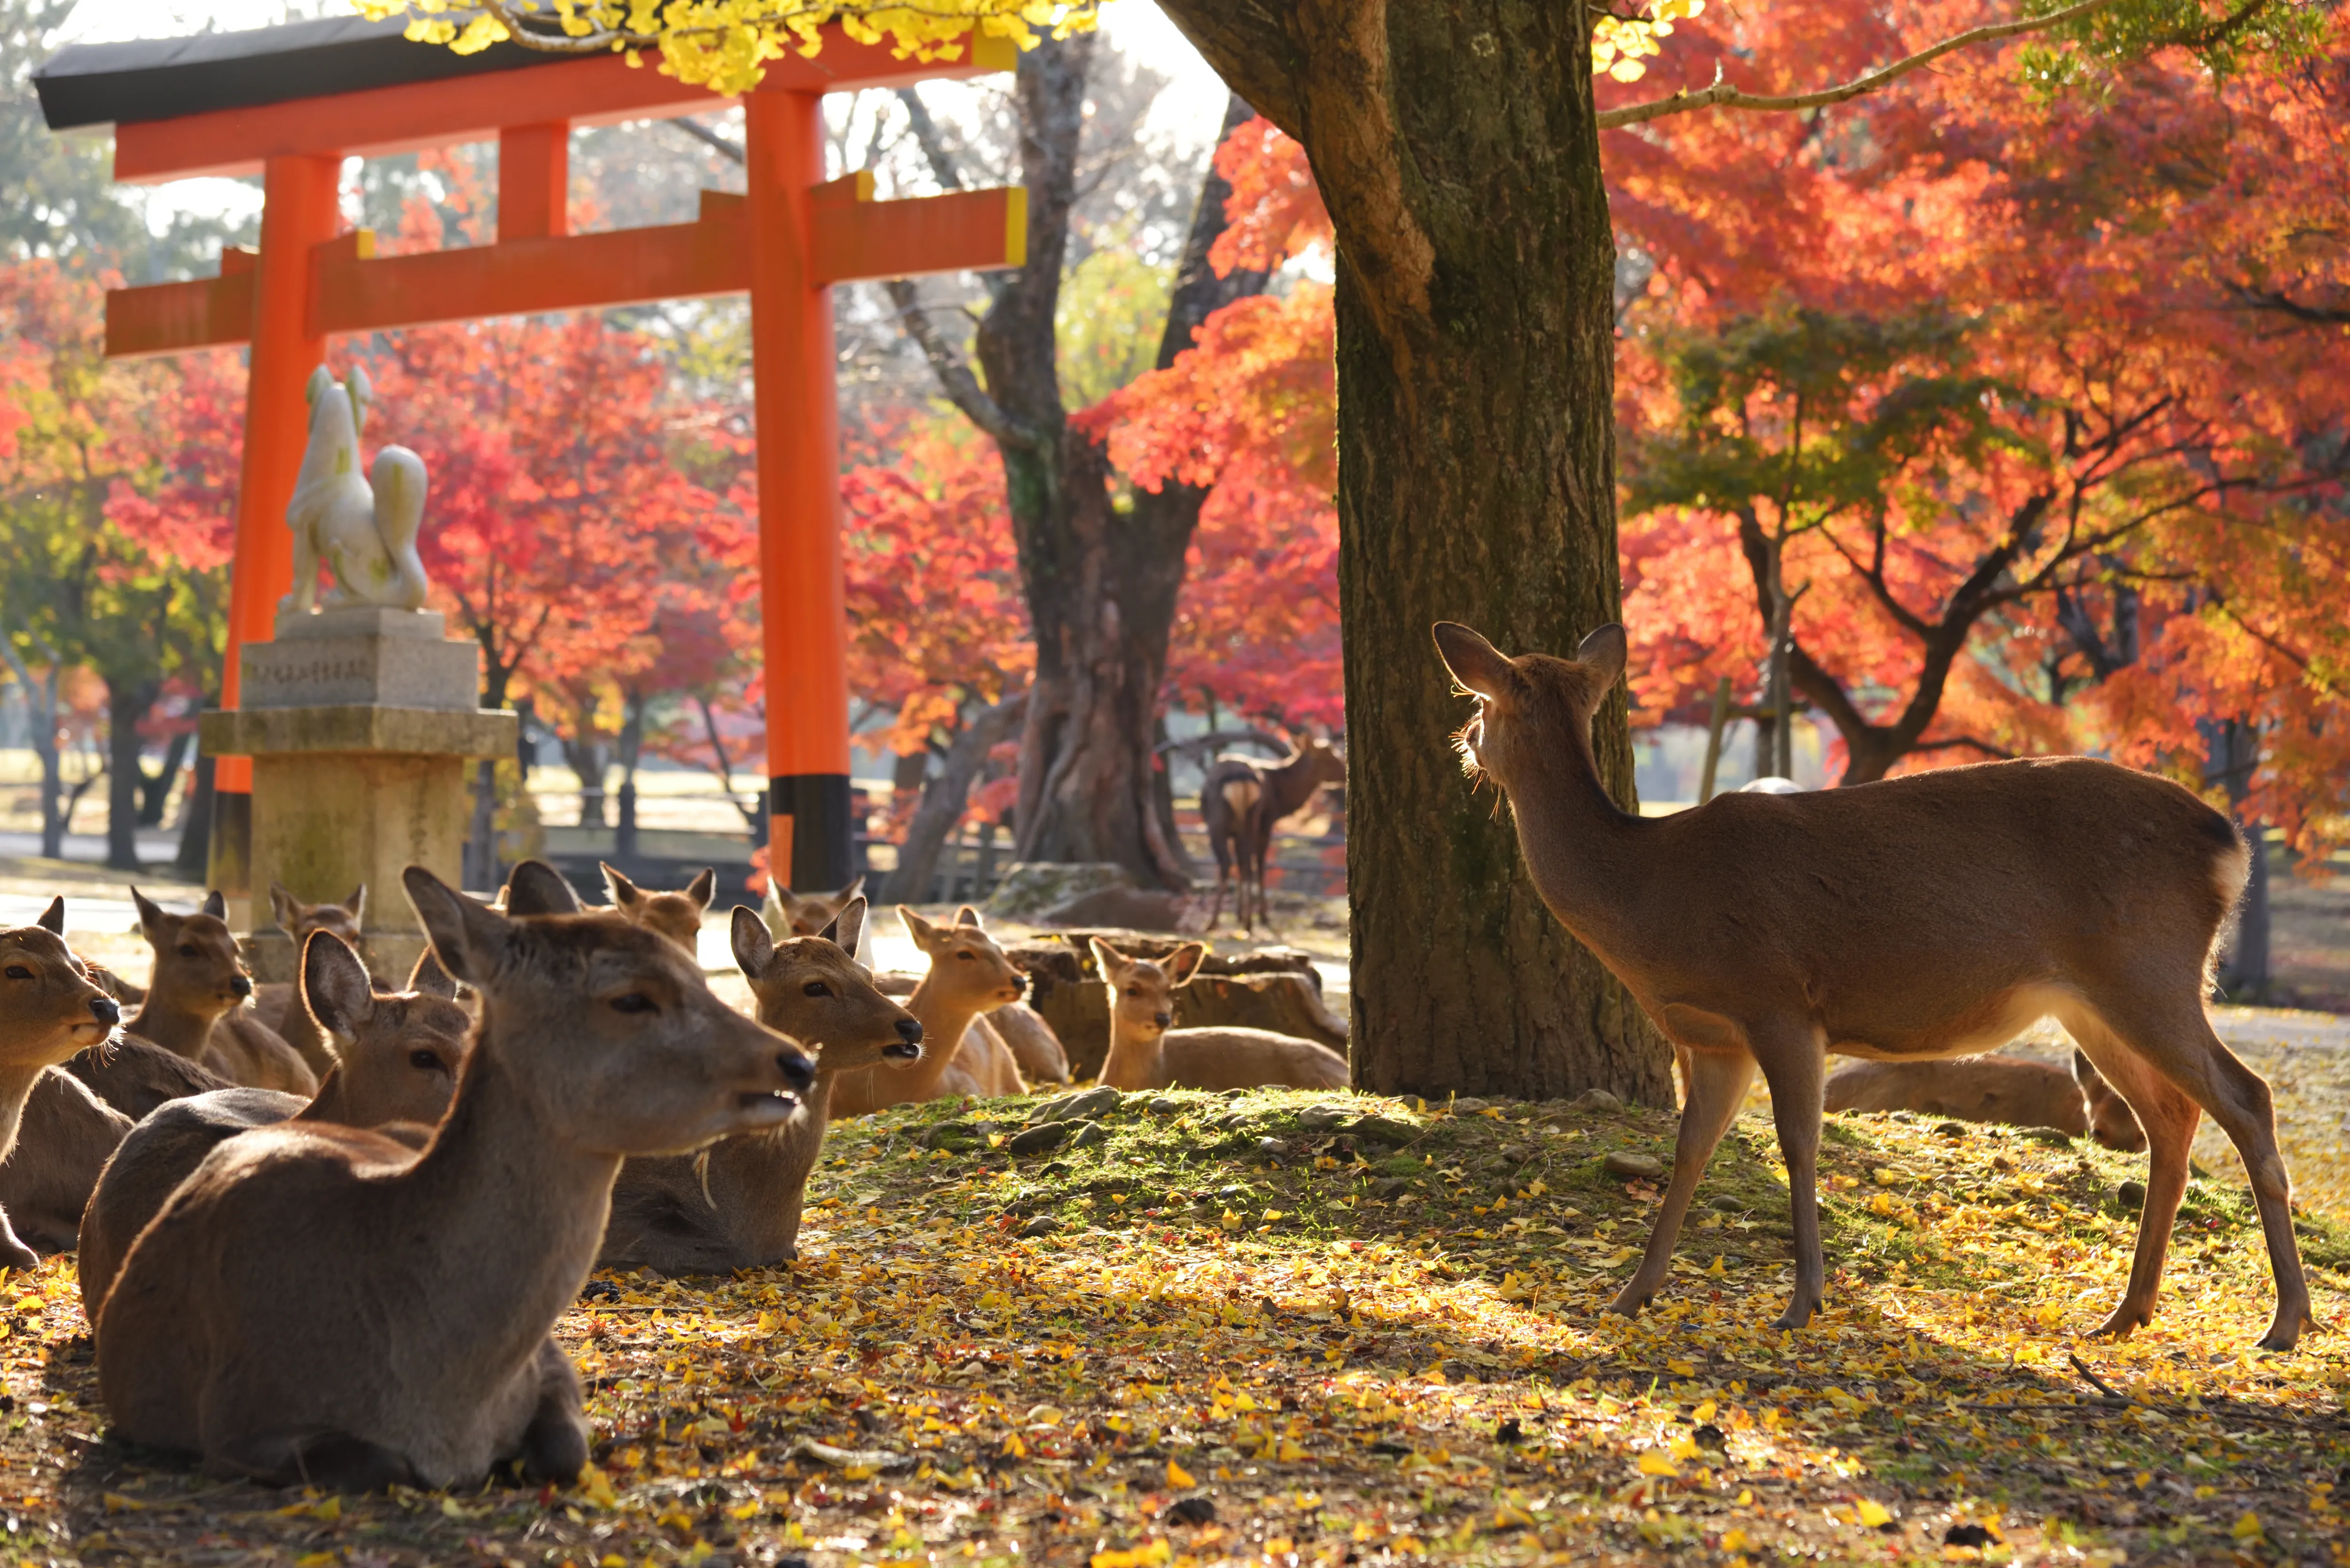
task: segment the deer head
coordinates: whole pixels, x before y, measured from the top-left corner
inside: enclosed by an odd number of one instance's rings
[[[209,1020],[222,1015],[253,994],[253,983],[242,965],[235,940],[224,920],[225,904],[219,890],[209,892],[198,914],[182,916],[168,912],[132,888],[131,891],[143,932],[155,956],[148,1005]]]
[[[967,1004],[976,1012],[1017,1001],[1024,994],[1025,979],[984,929],[979,913],[969,905],[959,909],[951,925],[936,925],[902,905],[897,910],[910,937],[931,961],[923,985],[929,995],[951,1004]]]
[[[328,931],[354,948],[359,946],[367,889],[362,882],[340,903],[307,904],[294,898],[280,883],[273,880],[270,886],[271,908],[276,925],[296,942],[297,951],[313,931]]]
[[[1191,981],[1207,955],[1204,943],[1185,942],[1161,961],[1130,958],[1097,936],[1088,942],[1111,998],[1113,1040],[1157,1041],[1172,1025],[1172,990]]]
[[[802,937],[816,935],[839,917],[850,902],[860,895],[866,879],[862,875],[837,892],[799,895],[778,884],[771,883],[766,907],[770,929],[779,938],[786,935]],[[854,951],[854,943],[844,944]]]
[[[1549,767],[1564,747],[1590,765],[1590,721],[1625,670],[1628,647],[1623,627],[1610,623],[1587,635],[1572,660],[1533,652],[1512,659],[1473,629],[1458,623],[1439,622],[1432,630],[1440,653],[1457,683],[1478,701],[1477,711],[1454,738],[1471,775],[1488,777],[1514,795],[1518,783]]]
[[[705,868],[681,891],[648,892],[610,865],[598,861],[613,907],[633,922],[670,939],[690,953],[696,951],[702,919],[714,894],[714,868]]]
[[[734,957],[757,999],[757,1016],[762,1023],[801,1042],[816,1054],[819,1072],[835,1073],[885,1063],[902,1067],[921,1059],[923,1027],[900,1003],[877,991],[868,971],[851,957],[868,912],[864,899],[853,897],[837,919],[817,934],[775,942],[760,916],[746,906],[734,907],[731,930]]]
[[[467,1045],[472,1018],[455,1001],[455,986],[429,952],[420,959],[405,992],[378,994],[359,957],[340,939],[328,931],[314,931],[303,946],[300,969],[302,997],[312,1016],[329,1037],[336,1064],[329,1083],[322,1085],[312,1118],[366,1127],[394,1121],[436,1124],[447,1107]]]

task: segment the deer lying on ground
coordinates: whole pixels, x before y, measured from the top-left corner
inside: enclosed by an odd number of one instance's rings
[[[60,1066],[39,1073],[25,1103],[14,1153],[0,1162],[0,1209],[22,1242],[43,1254],[75,1251],[81,1214],[107,1161],[136,1123],[112,1107]]]
[[[1804,1327],[1825,1288],[1814,1183],[1826,1054],[1898,1060],[1963,1054],[2003,1043],[2051,1013],[2135,1112],[2150,1145],[2148,1189],[2127,1290],[2097,1333],[2122,1334],[2150,1321],[2199,1114],[2208,1110],[2233,1142],[2251,1178],[2279,1300],[2263,1347],[2290,1348],[2311,1316],[2267,1085],[2217,1039],[2204,1008],[2215,941],[2249,872],[2249,854],[2230,821],[2178,785],[2097,760],[2067,758],[1971,764],[1831,791],[1784,795],[1731,793],[1674,816],[1643,819],[1614,805],[1593,762],[1589,724],[1627,664],[1626,633],[1612,624],[1586,637],[1575,659],[1503,655],[1471,628],[1447,621],[1433,629],[1444,663],[1478,705],[1457,741],[1471,777],[1491,779],[1507,794],[1532,881],[1555,916],[1617,975],[1691,1064],[1674,1168],[1643,1262],[1611,1309],[1631,1314],[1664,1284],[1677,1233],[1702,1170],[1760,1067],[1768,1082],[1792,1198],[1797,1282],[1780,1328]]]
[[[1310,737],[1282,762],[1269,764],[1236,755],[1221,758],[1209,768],[1200,792],[1201,810],[1218,867],[1218,882],[1204,929],[1212,929],[1221,912],[1228,877],[1237,882],[1235,918],[1244,933],[1253,929],[1252,921],[1268,923],[1263,877],[1275,824],[1305,807],[1323,785],[1345,781],[1345,760],[1326,741]]]
[[[235,1084],[308,1096],[317,1092],[317,1078],[297,1053],[242,1003],[253,995],[253,984],[242,966],[234,937],[224,920],[224,902],[217,889],[209,895],[198,915],[182,916],[167,912],[131,888],[144,933],[154,952],[154,967],[146,1001],[125,1026],[126,1032],[195,1062]]]
[[[633,922],[669,938],[691,954],[697,951],[702,920],[714,894],[714,868],[704,867],[682,891],[648,892],[608,864],[598,861],[613,907]]]
[[[180,1182],[220,1143],[254,1127],[294,1120],[384,1129],[389,1135],[420,1147],[448,1106],[473,1020],[454,1001],[455,986],[429,953],[421,958],[404,992],[377,992],[359,958],[339,938],[320,930],[307,940],[299,961],[305,1006],[331,1043],[334,1064],[311,1100],[265,1089],[235,1087],[172,1102],[139,1123],[105,1167],[78,1220],[78,1277],[87,1317],[94,1323],[124,1252]]]
[[[670,1275],[730,1272],[795,1259],[806,1182],[821,1151],[834,1085],[850,1070],[901,1071],[922,1056],[923,1024],[874,987],[868,971],[850,956],[868,912],[858,897],[821,934],[774,942],[759,914],[744,906],[734,909],[731,933],[736,959],[756,998],[758,1020],[816,1051],[816,1077],[794,1116],[781,1127],[725,1139],[701,1156],[629,1159],[615,1188],[599,1267],[648,1267]]]
[[[1910,1062],[1860,1062],[1840,1067],[1826,1079],[1824,1101],[1827,1112],[1906,1110],[1964,1120],[2054,1129],[2076,1137],[2091,1133],[2106,1147],[2133,1153],[2146,1148],[2146,1139],[2131,1111],[2077,1049],[2072,1075],[2043,1063],[1999,1055]]]
[[[1066,1084],[1071,1081],[1071,1070],[1066,1053],[1051,1023],[1024,1001],[1002,1004],[977,1016],[972,1026],[972,1033],[987,1033],[1008,1052],[1023,1083],[1032,1087],[1039,1084]],[[911,997],[922,977],[899,971],[876,975],[874,983],[886,996]]]
[[[1318,1043],[1260,1029],[1242,1027],[1172,1028],[1173,990],[1191,981],[1207,955],[1203,943],[1185,943],[1161,961],[1130,958],[1097,937],[1089,940],[1098,970],[1110,992],[1110,1044],[1098,1081],[1126,1091],[1179,1086],[1209,1090],[1269,1085],[1334,1089],[1347,1085],[1347,1059]]]
[[[225,1141],[182,1184],[131,1245],[94,1324],[99,1389],[124,1440],[200,1454],[212,1468],[272,1483],[344,1488],[472,1486],[509,1458],[533,1480],[570,1481],[588,1459],[588,1435],[576,1374],[549,1333],[590,1273],[623,1157],[691,1150],[723,1137],[782,1126],[814,1074],[797,1044],[727,1008],[675,946],[609,912],[508,919],[411,867],[402,878],[442,969],[483,996],[483,1013],[448,1112],[421,1153],[377,1132],[307,1122],[256,1128]]]
[[[307,904],[294,898],[281,884],[273,880],[269,888],[274,921],[291,939],[297,960],[312,932],[324,930],[337,936],[355,951],[361,950],[363,919],[367,889],[363,882],[340,903]],[[255,987],[254,1013],[297,1052],[315,1075],[322,1079],[335,1064],[335,1057],[317,1023],[301,1002],[299,983],[268,982]]]
[[[1025,1092],[1009,1050],[979,1016],[1021,997],[1026,981],[985,931],[974,909],[962,908],[951,926],[935,925],[901,905],[897,910],[910,935],[931,960],[927,972],[908,1001],[909,1010],[922,1026],[925,1046],[920,1062],[900,1070],[872,1066],[843,1073],[832,1087],[831,1114],[838,1117],[957,1095],[996,1096]]]
[[[16,1145],[22,1114],[37,1081],[47,1069],[111,1035],[120,1018],[118,1004],[93,981],[62,940],[62,899],[54,902],[39,925],[0,930],[0,1162],[7,1159]],[[0,1210],[0,1266],[25,1271],[37,1266],[38,1257],[17,1238],[5,1210]]]

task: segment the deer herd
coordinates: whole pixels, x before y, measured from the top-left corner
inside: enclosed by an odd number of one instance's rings
[[[188,915],[132,894],[154,967],[143,990],[76,955],[59,898],[35,926],[0,930],[0,1268],[31,1269],[42,1251],[75,1251],[102,1396],[120,1436],[267,1483],[355,1488],[470,1484],[508,1463],[534,1480],[569,1480],[588,1453],[578,1382],[550,1332],[598,1266],[695,1276],[795,1260],[807,1185],[830,1121],[945,1096],[1014,1096],[1071,1076],[1059,1039],[1024,1002],[1025,978],[969,906],[942,921],[897,911],[927,971],[909,984],[868,968],[869,910],[859,886],[733,909],[727,932],[754,1015],[720,999],[696,955],[715,878],[654,892],[606,867],[607,906],[590,909],[552,867],[525,860],[487,905],[411,867],[403,886],[430,946],[397,991],[360,960],[365,890],[312,905],[273,887],[271,910],[298,951],[296,984],[254,987],[216,892]],[[1501,788],[1531,877],[1549,910],[1624,983],[1674,1046],[1684,1100],[1676,1158],[1644,1258],[1612,1307],[1634,1314],[1661,1289],[1701,1171],[1760,1071],[1770,1089],[1793,1209],[1794,1294],[1779,1326],[1804,1328],[1825,1288],[1814,1182],[1824,1106],[2045,1125],[2149,1155],[2147,1189],[2128,1289],[2099,1332],[2123,1334],[2150,1320],[2198,1116],[2210,1113],[2244,1157],[2278,1293],[2264,1347],[2288,1349],[2311,1320],[2266,1085],[2213,1035],[2204,1006],[2215,940],[2246,877],[2247,850],[2230,821],[2177,785],[2087,759],[1972,765],[1814,795],[1732,794],[1653,820],[1618,810],[1594,764],[1588,725],[1625,666],[1622,628],[1601,628],[1569,659],[1505,655],[1465,626],[1435,628],[1442,663],[1477,707],[1456,742],[1471,777]],[[1176,998],[1208,956],[1201,941],[1146,955],[1093,937],[1089,952],[1110,1002],[1103,1084],[1125,1090],[1346,1087],[1347,1061],[1321,1044],[1256,1029],[1175,1027]],[[1263,915],[1263,833],[1337,767],[1311,746],[1280,767],[1212,775],[1246,914]],[[2075,1040],[2074,1074],[1980,1053],[2052,1014]],[[1862,1059],[1829,1077],[1827,1054]]]

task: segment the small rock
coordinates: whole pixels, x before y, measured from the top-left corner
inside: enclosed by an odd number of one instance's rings
[[[1420,1137],[1422,1128],[1397,1118],[1378,1115],[1366,1115],[1347,1125],[1344,1130],[1355,1137],[1398,1147],[1412,1142]]]
[[[1299,1114],[1299,1125],[1305,1130],[1313,1132],[1330,1131],[1347,1120],[1352,1114],[1348,1108],[1340,1105],[1322,1104],[1305,1107]]]
[[[1099,1122],[1087,1120],[1069,1124],[1076,1129],[1067,1147],[1074,1148],[1087,1147],[1107,1143],[1108,1136],[1107,1131]]]
[[[1374,1195],[1382,1199],[1391,1198],[1404,1191],[1409,1184],[1407,1179],[1399,1177],[1381,1178],[1372,1183],[1372,1190]]]
[[[1285,1147],[1279,1139],[1268,1137],[1256,1139],[1253,1151],[1257,1158],[1271,1162],[1279,1160],[1285,1152]]]
[[[1696,1427],[1691,1435],[1691,1439],[1698,1447],[1720,1450],[1726,1447],[1726,1434],[1717,1426],[1710,1422]]]
[[[1032,1124],[1097,1118],[1118,1109],[1124,1098],[1119,1090],[1111,1085],[1097,1085],[1076,1094],[1058,1096],[1042,1102],[1030,1112],[1027,1120]]]
[[[1749,1206],[1745,1199],[1732,1194],[1721,1194],[1708,1199],[1708,1207],[1717,1211],[1727,1214],[1742,1213],[1746,1211]]]
[[[1461,1096],[1451,1100],[1450,1107],[1456,1115],[1473,1115],[1491,1107],[1492,1102],[1482,1098],[1469,1096]]]
[[[1627,1150],[1617,1150],[1606,1155],[1602,1168],[1609,1174],[1628,1179],[1656,1179],[1663,1175],[1665,1168],[1662,1162],[1654,1156]]]
[[[2069,1147],[2074,1140],[2070,1135],[2055,1128],[2030,1128],[2024,1130],[2024,1136],[2054,1147]]]
[[[1943,1544],[1947,1547],[1970,1548],[1982,1549],[1993,1544],[1995,1540],[1990,1530],[1981,1525],[1970,1522],[1962,1522],[1951,1526],[1945,1534]]]
[[[2136,1179],[2126,1179],[2120,1183],[2116,1193],[2116,1200],[2120,1207],[2133,1211],[2142,1210],[2147,1198],[2147,1189],[2144,1183]]]
[[[975,1129],[970,1123],[951,1121],[925,1130],[916,1137],[915,1143],[927,1149],[948,1147],[967,1147],[978,1141]]]
[[[1009,1154],[1019,1156],[1045,1152],[1057,1148],[1069,1137],[1071,1130],[1067,1125],[1057,1122],[1048,1122],[1026,1129],[1012,1137],[1003,1147]]]
[[[1036,1216],[1020,1227],[1017,1233],[1021,1238],[1031,1239],[1050,1236],[1062,1229],[1061,1221],[1052,1216]]]
[[[1176,1500],[1160,1511],[1159,1518],[1163,1522],[1184,1525],[1203,1525],[1216,1521],[1217,1513],[1212,1501],[1206,1495],[1195,1494]]]
[[[1151,1116],[1163,1116],[1180,1115],[1186,1107],[1184,1102],[1170,1096],[1163,1096],[1151,1098],[1144,1107]]]
[[[1570,1103],[1569,1109],[1586,1114],[1610,1114],[1620,1112],[1625,1106],[1620,1097],[1604,1089],[1595,1088],[1586,1091]]]
[[[1938,1125],[1934,1130],[1938,1135],[1949,1137],[1962,1137],[1969,1135],[1970,1130],[1964,1124],[1954,1121],[1946,1121]]]

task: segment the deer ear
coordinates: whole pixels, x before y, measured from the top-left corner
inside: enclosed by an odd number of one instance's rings
[[[858,947],[868,911],[867,901],[860,896],[851,898],[835,919],[827,937],[853,958]]]
[[[577,913],[584,908],[576,890],[563,875],[546,862],[525,859],[515,865],[507,883],[506,911],[509,916],[531,916]]]
[[[457,983],[441,966],[430,948],[419,958],[409,978],[406,989],[411,992],[433,996],[449,1001],[455,1001],[458,990]]]
[[[290,894],[280,882],[273,879],[269,888],[270,905],[274,920],[280,929],[290,935],[294,934],[299,917],[298,908]]]
[[[133,886],[130,889],[142,929],[151,934],[166,918],[166,912],[159,906],[148,898]]]
[[[1179,987],[1187,983],[1193,978],[1208,955],[1205,944],[1199,942],[1188,942],[1180,947],[1164,961],[1170,974],[1171,987]]]
[[[641,901],[642,895],[632,880],[609,865],[599,860],[598,866],[603,877],[611,903],[615,908],[632,909]]]
[[[66,931],[65,905],[62,895],[57,895],[39,919],[36,924],[57,935],[63,937]]]
[[[973,928],[983,929],[983,922],[980,914],[973,907],[966,905],[958,908],[952,923],[958,927],[968,925]]]
[[[364,925],[363,916],[367,896],[367,885],[363,882],[359,884],[346,900],[343,907],[348,910],[355,925]]]
[[[369,976],[358,956],[338,937],[324,930],[312,932],[302,949],[300,970],[302,996],[313,1019],[328,1033],[354,1036],[373,1012],[373,993]]]
[[[859,895],[863,890],[867,878],[864,875],[860,874],[835,896],[845,902]]]
[[[1628,655],[1627,638],[1625,628],[1619,624],[1611,622],[1594,630],[1583,639],[1576,651],[1576,660],[1592,668],[1602,677],[1597,695],[1604,697],[1624,673]]]
[[[1117,971],[1122,971],[1130,961],[1107,941],[1098,937],[1088,938],[1089,947],[1104,979],[1110,981]]]
[[[449,887],[424,867],[411,865],[402,872],[403,885],[442,969],[456,980],[486,991],[486,981],[503,969],[516,926],[513,921]],[[522,895],[517,886],[509,905]],[[552,867],[540,867],[553,877]]]
[[[1438,622],[1431,629],[1440,655],[1454,680],[1469,691],[1483,697],[1494,697],[1508,690],[1516,680],[1514,665],[1479,633],[1460,622]]]
[[[714,868],[706,867],[691,880],[683,893],[701,909],[706,910],[714,897],[715,882]]]
[[[739,968],[746,977],[754,981],[761,977],[773,961],[775,953],[773,937],[758,913],[746,906],[736,905],[732,913],[730,931],[732,950]]]
[[[208,892],[200,912],[212,918],[225,919],[225,905],[224,894],[217,888]]]
[[[917,945],[926,948],[937,938],[938,929],[910,908],[899,905],[896,910],[910,937]]]

